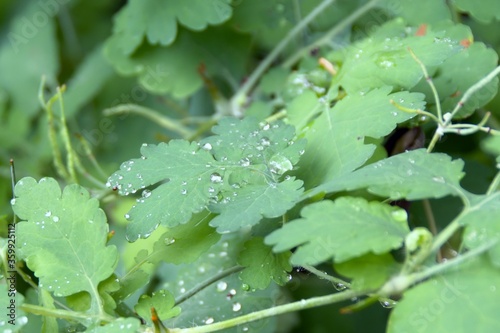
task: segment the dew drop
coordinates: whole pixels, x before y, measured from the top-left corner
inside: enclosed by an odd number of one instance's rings
[[[227,288],[227,283],[223,281],[220,281],[218,282],[216,287],[218,292],[221,292],[226,290]]]
[[[232,309],[235,312],[240,311],[242,307],[240,303],[237,302],[233,304]]]
[[[187,193],[187,189],[182,189],[181,192],[182,195],[186,195]]]
[[[171,238],[167,237],[166,239],[165,237],[165,243],[166,245],[170,245],[174,244],[176,240],[174,239],[176,238]]]
[[[59,217],[57,216],[53,216],[52,218],[53,222],[57,222],[55,223],[59,222]]]
[[[250,164],[250,160],[248,158],[244,158],[240,160],[239,163],[240,165],[244,167],[248,167]]]
[[[16,200],[14,197],[13,199],[11,199],[10,203],[12,204],[10,205],[15,205],[16,204]]]
[[[208,151],[212,150],[213,147],[212,146],[210,143],[205,143],[202,147],[203,149]]]
[[[334,288],[338,291],[342,291],[346,289],[347,287],[342,283],[338,282],[333,284]]]
[[[208,325],[209,324],[215,323],[214,322],[214,318],[210,317],[206,319],[205,318],[204,323]]]
[[[233,296],[237,294],[235,293],[237,293],[235,289],[231,289],[230,291],[229,289],[229,295]]]
[[[248,291],[250,290],[250,286],[247,284],[242,284],[241,288],[242,288],[243,291]]]
[[[224,180],[223,179],[221,175],[217,173],[212,173],[210,176],[210,181],[213,183],[220,183]]]
[[[270,146],[270,141],[267,137],[263,137],[260,142],[262,146]]]
[[[50,217],[52,215],[51,211],[47,211],[45,214],[46,217]]]
[[[242,328],[243,333],[244,332],[246,332],[250,329],[249,328],[245,326],[245,327]]]
[[[437,177],[433,177],[432,180],[439,183],[445,183],[445,179],[441,176]]]
[[[398,113],[394,111],[395,112],[391,112],[391,113],[393,116],[397,116],[398,114]]]
[[[261,126],[262,130],[266,131],[270,129],[270,125],[267,123],[263,124],[261,124]]]
[[[130,219],[130,215],[129,214],[125,214],[124,216],[127,220]]]
[[[389,299],[382,299],[379,301],[382,307],[389,309],[394,307],[397,303],[396,301]]]

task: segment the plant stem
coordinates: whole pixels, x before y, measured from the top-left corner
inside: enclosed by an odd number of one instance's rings
[[[317,269],[313,266],[307,265],[303,265],[302,267],[319,277],[320,279],[324,279],[329,281],[336,285],[337,285],[341,284],[347,288],[349,288],[351,284],[339,278],[337,278]]]
[[[490,195],[494,193],[499,188],[500,184],[500,170],[496,175],[489,187],[486,193],[486,195]]]
[[[89,320],[92,321],[101,321],[110,322],[116,319],[104,313],[100,315],[96,315],[68,310],[56,309],[51,309],[41,306],[31,304],[23,303],[20,307],[23,311],[37,315],[51,317],[59,318],[60,319],[75,320],[84,324],[89,324]]]
[[[115,107],[106,109],[103,111],[104,115],[108,116],[120,114],[134,113],[149,119],[161,126],[176,133],[180,134],[183,138],[187,138],[193,136],[193,132],[178,122],[162,115],[156,111],[149,108],[134,104],[123,104]]]
[[[347,17],[342,21],[336,25],[329,31],[325,33],[322,37],[312,43],[301,49],[286,60],[284,62],[282,66],[287,68],[290,67],[298,61],[302,57],[315,48],[329,43],[333,37],[340,33],[357,19],[374,7],[379,0],[372,0],[367,3],[355,11]]]
[[[194,295],[210,285],[215,282],[223,278],[240,271],[245,267],[239,266],[234,266],[219,273],[200,283],[180,296],[175,299],[175,305],[178,305],[185,301]]]
[[[266,57],[257,67],[248,78],[247,80],[234,95],[231,100],[231,104],[233,115],[240,116],[241,112],[240,108],[246,102],[246,97],[264,73],[292,39],[296,37],[314,18],[323,12],[326,8],[332,4],[336,0],[325,0],[313,10],[300,22],[296,25]]]
[[[295,302],[277,306],[267,309],[254,312],[238,317],[213,324],[191,328],[179,329],[174,328],[169,330],[170,333],[207,333],[229,328],[244,324],[261,319],[287,313],[311,308],[336,303],[351,299],[371,292],[370,290],[356,291],[349,290],[344,292],[318,297],[314,297],[309,299],[305,299]]]

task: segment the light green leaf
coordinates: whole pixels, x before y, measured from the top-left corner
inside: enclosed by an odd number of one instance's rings
[[[57,181],[51,178],[42,178],[38,184],[34,178],[24,178],[17,183],[15,190],[15,198],[12,203],[13,210],[22,221],[17,224],[18,236],[18,255],[20,259],[24,259],[29,267],[39,279],[39,286],[51,292],[56,296],[68,296],[83,291],[88,292],[92,300],[90,312],[97,313],[101,312],[102,303],[98,290],[98,284],[112,274],[117,263],[117,251],[115,246],[106,246],[108,229],[104,212],[100,209],[98,201],[90,196],[87,190],[78,185],[68,185],[62,193]]]
[[[468,13],[476,19],[484,23],[488,23],[495,19],[500,21],[500,2],[496,0],[454,0],[452,1],[459,10],[463,11]]]
[[[495,156],[500,156],[500,136],[491,136],[486,138],[481,141],[481,146],[483,150]]]
[[[463,213],[459,216],[458,220],[460,224],[466,226],[463,237],[465,246],[470,249],[475,248],[489,241],[496,239],[500,239],[500,192],[498,191],[490,195],[475,195],[469,194],[471,201],[470,206],[465,208]],[[500,268],[500,244],[496,244],[489,252],[490,257],[493,263]]]
[[[264,217],[278,217],[294,206],[302,193],[302,181],[283,175],[296,164],[303,152],[304,140],[293,142],[294,128],[281,122],[270,124],[259,124],[257,120],[250,118],[243,119],[225,118],[212,130],[216,135],[203,140],[198,144],[180,140],[172,140],[168,144],[150,145],[144,144],[141,150],[142,158],[128,161],[122,164],[120,169],[109,178],[108,186],[118,189],[120,194],[127,195],[154,184],[160,183],[154,190],[143,190],[142,196],[126,217],[132,221],[127,230],[129,241],[147,237],[160,224],[171,227],[188,222],[193,214],[208,208],[213,212],[221,214],[210,221],[211,226],[217,227],[218,231],[235,231],[242,227],[255,225]],[[241,219],[234,219],[235,214],[241,215]]]
[[[116,17],[114,29],[114,34],[119,38],[118,42],[122,52],[126,55],[130,55],[140,44],[145,36],[150,44],[170,45],[175,40],[177,33],[177,21],[186,27],[195,30],[202,30],[206,28],[208,24],[219,24],[229,19],[232,13],[232,8],[230,5],[230,0],[216,0],[212,1],[196,0],[186,0],[181,2],[173,0],[151,0],[147,1],[135,0],[131,0],[122,9]],[[203,13],[203,15],[198,15],[198,13]]]
[[[261,237],[255,237],[245,243],[244,248],[238,258],[238,263],[246,268],[241,272],[239,276],[241,280],[252,288],[263,289],[267,288],[273,279],[279,285],[283,285],[289,281],[289,273],[293,267],[289,264],[290,252],[285,252],[278,254],[274,254],[271,248],[265,245]]]
[[[376,255],[372,253],[367,254],[350,260],[345,262],[334,265],[335,271],[344,276],[352,279],[350,288],[354,290],[375,290],[379,288],[393,275],[400,271],[401,265],[396,262],[391,254],[387,253]]]
[[[379,138],[387,135],[400,123],[412,118],[414,114],[405,113],[398,110],[390,101],[391,100],[410,108],[424,108],[423,95],[417,93],[401,92],[390,94],[391,87],[384,87],[361,94],[348,95],[331,109],[324,112],[317,118],[306,133],[307,145],[304,156],[299,164],[300,169],[298,175],[305,183],[308,188],[318,185],[348,173],[364,164],[372,155],[375,150],[376,146],[371,144],[367,146],[364,142],[365,137]]]
[[[408,49],[409,47],[426,67],[437,66],[449,57],[459,51],[458,41],[454,41],[442,32],[436,33],[429,31],[423,36],[415,36],[416,28],[407,28],[402,20],[396,20],[388,23],[371,36],[353,45],[349,48],[345,57],[345,61],[333,82],[340,84],[349,94],[368,89],[377,88],[385,85],[407,90],[416,85],[423,78],[423,72],[419,65],[412,57]]]
[[[427,153],[425,149],[418,149],[393,156],[361,168],[349,174],[337,178],[314,189],[308,193],[309,198],[323,191],[327,193],[365,188],[372,193],[395,200],[404,198],[408,200],[417,200],[427,198],[439,198],[449,195],[456,195],[462,192],[459,182],[464,175],[463,169],[464,165],[462,160],[452,161],[448,155],[439,153]]]
[[[498,294],[500,290],[500,271],[496,268],[492,267],[485,258],[478,258],[469,263],[463,264],[447,273],[430,279],[410,289],[404,293],[402,299],[393,310],[390,315],[387,331],[389,333],[413,332],[417,333],[426,332],[440,333],[493,332],[500,331],[500,319],[498,315]]]
[[[327,200],[311,204],[303,208],[301,212],[302,218],[289,222],[279,229],[267,236],[265,240],[266,244],[273,245],[274,252],[280,252],[298,247],[291,257],[292,265],[315,265],[332,258],[337,264],[369,253],[380,254],[386,253],[401,246],[405,236],[409,231],[404,210],[378,202],[368,202],[362,198],[342,197],[333,202]]]
[[[127,333],[137,333],[140,328],[141,323],[140,323],[139,319],[135,318],[117,318],[116,320],[106,325],[93,328],[89,333],[114,333],[118,332]]]
[[[211,77],[219,77],[234,85],[241,80],[245,73],[245,66],[250,46],[249,38],[228,29],[218,28],[211,28],[205,31],[197,33],[181,30],[175,42],[168,47],[160,46],[143,45],[131,56],[124,54],[120,48],[120,38],[116,35],[111,36],[106,43],[105,50],[105,55],[110,63],[114,66],[119,74],[131,76],[137,76],[140,84],[149,91],[158,94],[170,93],[177,98],[181,98],[191,95],[203,86],[203,81],[199,72],[200,64],[206,68],[206,74]]]
[[[446,60],[439,68],[439,74],[433,78],[434,83],[440,94],[442,108],[444,112],[451,112],[462,97],[465,91],[492,71],[497,66],[498,60],[498,54],[492,49],[488,48],[482,43],[473,43],[467,48]],[[475,93],[463,106],[455,118],[463,118],[468,116],[491,100],[498,93],[498,78],[496,77],[491,81]]]
[[[452,19],[449,7],[446,3],[447,2],[431,0],[422,0],[417,2],[412,0],[400,0],[396,1],[390,0],[383,0],[378,5],[387,10],[395,16],[404,18],[407,23],[411,25],[428,24],[433,24],[442,21],[450,20]]]
[[[153,250],[149,254],[147,250],[141,251],[136,258],[137,263],[146,261],[150,263],[157,264],[163,261],[175,264],[188,263],[195,261],[201,254],[205,252],[220,239],[220,235],[208,225],[214,215],[206,211],[202,212],[194,215],[188,223],[183,225],[179,225],[169,230],[162,235],[159,240],[155,242]]]
[[[153,324],[151,319],[152,315],[151,310],[154,306],[160,320],[162,321],[179,315],[181,311],[180,307],[175,306],[175,301],[172,294],[169,292],[164,290],[160,290],[156,292],[153,292],[151,297],[147,295],[142,295],[137,303],[134,308],[138,315],[140,315],[145,321],[151,325]]]

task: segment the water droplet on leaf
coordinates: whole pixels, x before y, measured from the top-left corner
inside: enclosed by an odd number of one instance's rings
[[[234,303],[232,307],[232,310],[235,312],[240,311],[242,307],[240,303],[236,302],[238,303]]]
[[[219,281],[217,284],[217,291],[220,292],[225,291],[227,287],[227,283],[223,281]]]
[[[212,173],[210,176],[210,181],[213,183],[220,183],[224,180],[223,179],[221,175],[217,173]]]

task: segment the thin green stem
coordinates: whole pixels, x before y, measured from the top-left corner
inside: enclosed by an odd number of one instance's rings
[[[51,309],[41,306],[31,304],[23,303],[19,308],[26,312],[33,314],[42,316],[53,317],[61,319],[74,320],[88,325],[89,321],[97,321],[110,322],[116,319],[104,313],[98,315],[94,315],[86,313],[78,312],[69,310],[55,309]]]
[[[349,290],[344,292],[318,297],[314,297],[309,299],[305,299],[295,302],[277,306],[267,309],[250,313],[239,317],[208,325],[190,328],[180,329],[174,328],[169,330],[170,333],[205,333],[217,331],[244,324],[261,319],[287,313],[336,303],[340,302],[364,295],[371,292],[370,290],[356,291]]]
[[[65,91],[65,87],[57,87],[57,94],[61,113],[60,117],[61,125],[61,136],[65,146],[67,156],[66,163],[66,168],[69,173],[71,182],[74,183],[78,183],[75,168],[75,157],[70,138],[69,133],[66,122],[64,107],[63,92]]]
[[[121,114],[126,114],[131,113],[139,115],[151,120],[160,126],[167,129],[180,134],[183,138],[187,138],[193,136],[193,132],[179,122],[175,120],[169,118],[163,115],[152,109],[138,105],[134,104],[124,104],[111,108],[105,109],[103,112],[104,115],[109,116]]]
[[[500,186],[500,170],[496,175],[489,187],[486,193],[486,195],[490,195],[497,191]]]
[[[427,221],[428,221],[429,229],[435,237],[438,233],[436,222],[434,216],[431,205],[428,199],[425,199],[421,202],[423,203],[424,211]],[[442,255],[440,249],[439,249],[437,253],[439,263],[440,262],[442,261]]]
[[[440,101],[438,93],[436,88],[424,64],[423,63],[415,54],[411,49],[412,48],[408,48],[408,50],[413,59],[414,59],[421,68],[421,69],[428,84],[433,94],[436,106],[437,118],[438,120],[442,119],[442,113]]]
[[[292,39],[296,37],[302,30],[306,28],[309,23],[336,0],[325,0],[313,10],[288,33],[276,46],[257,67],[251,74],[246,81],[235,94],[231,100],[231,104],[233,115],[238,116],[242,115],[241,108],[246,101],[246,97],[264,73]]]
[[[234,266],[219,273],[200,283],[175,299],[175,305],[178,305],[185,301],[210,285],[215,282],[228,276],[243,270],[244,267],[240,266]]]
[[[334,36],[335,36],[343,31],[356,20],[367,12],[374,7],[381,0],[372,0],[367,3],[352,13],[342,21],[340,22],[327,32],[320,38],[312,43],[299,50],[286,60],[284,62],[282,66],[286,68],[290,67],[294,64],[301,58],[307,54],[312,50],[323,45],[330,43]]]
[[[317,269],[313,266],[307,265],[303,265],[302,267],[309,271],[320,278],[320,279],[324,279],[329,281],[333,283],[333,284],[337,286],[342,285],[346,287],[346,288],[350,288],[350,283],[343,280],[339,278],[337,278]]]

